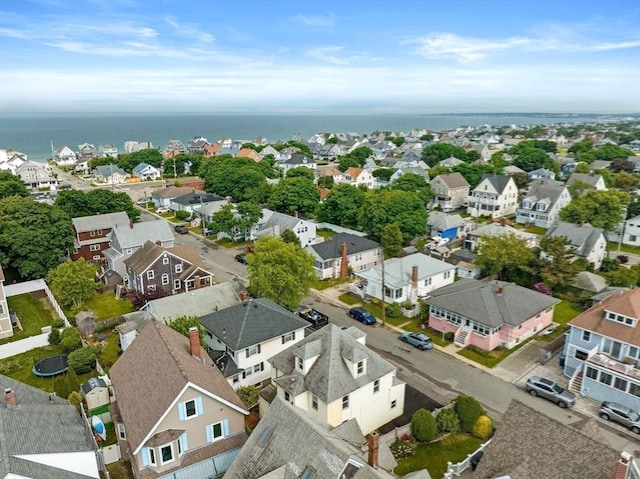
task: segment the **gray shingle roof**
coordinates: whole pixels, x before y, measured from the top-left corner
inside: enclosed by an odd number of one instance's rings
[[[248,300],[220,311],[214,312],[199,318],[203,327],[212,333],[234,351],[238,351],[293,331],[307,327],[308,323],[284,308],[264,298]]]
[[[561,236],[566,237],[569,241],[570,246],[576,248],[575,254],[579,256],[587,256],[593,249],[597,242],[604,234],[602,228],[595,228],[587,224],[579,225],[563,222],[558,222],[547,231],[546,236],[554,237]]]
[[[619,456],[616,450],[588,435],[585,429],[581,430],[564,424],[543,414],[514,399],[504,414],[494,436],[484,452],[482,459],[473,475],[474,479],[488,479],[508,475],[512,479],[536,479],[543,477],[558,479],[611,479]]]
[[[10,473],[35,479],[85,479],[96,476],[89,475],[89,469],[83,469],[87,474],[63,470],[72,462],[68,459],[66,464],[56,467],[16,457],[17,455],[69,453],[85,453],[89,462],[97,474],[97,465],[95,461],[94,443],[77,410],[65,400],[2,375],[0,375],[0,392],[10,388],[17,393],[19,407],[8,408],[3,401],[0,405],[0,477],[5,477]]]
[[[146,241],[150,241],[154,242],[159,241],[163,242],[173,241],[174,237],[170,227],[166,221],[162,220],[153,220],[137,223],[133,223],[132,227],[128,226],[118,226],[112,230],[111,235],[115,237],[121,248],[130,248],[142,246]]]
[[[319,479],[344,477],[351,479],[388,479],[393,478],[382,469],[375,469],[367,464],[360,447],[366,442],[360,431],[356,441],[356,435],[352,429],[355,420],[351,420],[344,424],[333,429],[329,426],[316,420],[303,410],[287,403],[279,398],[275,398],[264,417],[260,421],[225,475],[225,479],[298,479],[308,466],[316,472],[313,477]],[[351,475],[341,475],[351,458],[363,466]],[[381,440],[381,448],[387,448]]]
[[[488,180],[499,194],[502,194],[510,181],[513,181],[510,176],[503,175],[485,174],[481,179],[479,185],[485,180]],[[477,186],[474,190],[478,190]]]
[[[454,172],[454,173],[438,175],[437,179],[438,178],[449,188],[460,188],[469,187],[469,184],[463,176],[458,172]]]
[[[567,186],[568,186],[578,181],[588,184],[594,187],[600,179],[601,181],[603,176],[589,173],[577,173],[573,172],[567,181]]]
[[[333,323],[325,327],[278,354],[269,360],[271,364],[285,375],[295,375],[299,384],[304,384],[304,388],[314,394],[325,403],[330,403],[395,370],[393,365],[358,341],[364,333],[354,326],[344,331]],[[304,377],[295,368],[295,357],[299,355],[309,356],[309,347],[318,352],[318,357]],[[347,355],[367,358],[366,373],[355,379],[344,360]]]
[[[427,222],[429,227],[442,231],[445,231],[452,228],[457,227],[462,227],[465,223],[464,219],[458,214],[448,214],[444,212],[438,211],[430,211],[428,217]]]
[[[113,229],[116,225],[121,226],[128,226],[130,222],[128,215],[124,212],[117,212],[115,213],[111,213],[80,217],[72,218],[73,225],[76,232],[84,232],[102,229]]]
[[[427,304],[439,307],[445,310],[456,313],[493,329],[503,324],[518,326],[528,319],[558,303],[558,299],[511,283],[500,281],[485,282],[472,279],[462,279],[454,283],[432,291],[429,297],[425,300]]]
[[[196,205],[209,203],[216,202],[227,201],[222,197],[213,193],[199,192],[192,192],[184,195],[173,198],[173,202],[184,205]]]
[[[385,261],[385,286],[395,289],[410,285],[412,280],[412,270],[415,265],[418,269],[418,281],[447,271],[451,271],[455,270],[455,266],[421,253],[416,253],[400,258],[392,258]],[[355,275],[366,279],[370,282],[380,284],[382,275],[381,266],[376,266]]]
[[[262,227],[261,231],[268,232],[270,228],[279,227],[279,233],[285,230],[292,230],[300,222],[300,218],[297,218],[292,216],[277,212],[273,212],[269,217]]]
[[[347,246],[347,254],[350,255],[360,253],[382,247],[381,244],[363,237],[347,233],[339,233],[327,241],[314,245],[309,246],[318,256],[324,260],[339,258],[341,257],[341,252],[342,244],[346,242]]]
[[[546,199],[551,204],[555,203],[566,188],[564,184],[542,179],[532,181],[529,185],[528,190],[523,200],[528,200],[534,202],[539,202]]]

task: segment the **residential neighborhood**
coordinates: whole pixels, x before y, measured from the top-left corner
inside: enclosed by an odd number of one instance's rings
[[[252,142],[224,137],[212,142],[199,134],[187,142],[173,137],[161,150],[144,141],[96,147],[89,142],[53,149],[52,163],[38,164],[49,180],[22,175],[32,162],[22,153],[0,149],[0,218],[0,239],[0,364],[5,384],[0,426],[37,434],[36,420],[14,418],[17,412],[41,414],[46,438],[59,429],[61,442],[1,441],[11,477],[97,477],[178,479],[298,477],[302,478],[447,479],[454,477],[529,479],[544,467],[555,477],[640,479],[640,465],[634,456],[640,436],[640,342],[635,331],[640,321],[640,179],[627,130],[640,137],[638,121],[592,125],[502,126],[463,127],[445,131],[376,131],[369,134],[323,133],[276,143],[261,137]],[[47,247],[33,248],[31,239],[47,238]],[[590,462],[584,451],[595,451],[601,460]],[[622,138],[613,151],[607,137]],[[436,457],[431,448],[441,448],[447,460]],[[510,457],[510,447],[527,460]]]

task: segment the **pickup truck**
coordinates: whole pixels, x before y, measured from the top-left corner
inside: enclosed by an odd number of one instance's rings
[[[314,329],[319,329],[327,325],[329,320],[328,316],[314,309],[310,308],[305,308],[298,311],[298,315],[310,323]]]

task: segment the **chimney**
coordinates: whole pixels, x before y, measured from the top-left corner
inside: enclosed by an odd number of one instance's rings
[[[500,223],[502,227],[505,227],[507,223],[506,217],[505,219],[504,217],[500,219]]]
[[[503,294],[503,290],[504,290],[502,286],[497,286],[497,293],[498,295],[502,295]]]
[[[632,458],[630,454],[625,451],[621,452],[619,461],[616,464],[614,472],[612,479],[626,479],[628,472],[629,464]]]
[[[368,448],[368,464],[373,467],[377,467],[378,465],[379,440],[379,435],[377,431],[373,431],[370,435],[367,436]]]
[[[191,355],[196,358],[200,359],[200,337],[198,327],[194,326],[189,328],[189,342]]]
[[[4,392],[4,401],[6,406],[9,407],[14,407],[18,406],[18,400],[16,392],[11,389],[12,388],[7,388]]]
[[[133,220],[130,219],[129,225],[132,230],[134,226]]]
[[[418,266],[416,265],[415,264],[412,268],[411,282],[414,287],[417,287],[418,281]]]
[[[161,246],[162,244],[160,240],[156,240],[155,243],[157,246]]]
[[[242,301],[244,301],[248,300],[249,296],[247,292],[248,291],[241,291],[240,294],[240,300]]]
[[[582,221],[578,221],[577,226],[580,228],[582,228],[584,224],[584,222]]]
[[[348,267],[347,250],[347,246],[346,242],[343,242],[341,248],[341,258],[340,277],[347,277],[348,275]]]

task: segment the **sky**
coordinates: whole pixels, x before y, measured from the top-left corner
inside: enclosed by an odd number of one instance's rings
[[[350,112],[403,113],[516,112],[640,113],[640,1],[634,0],[393,0],[197,0],[3,0],[0,4],[0,113],[145,112]]]

